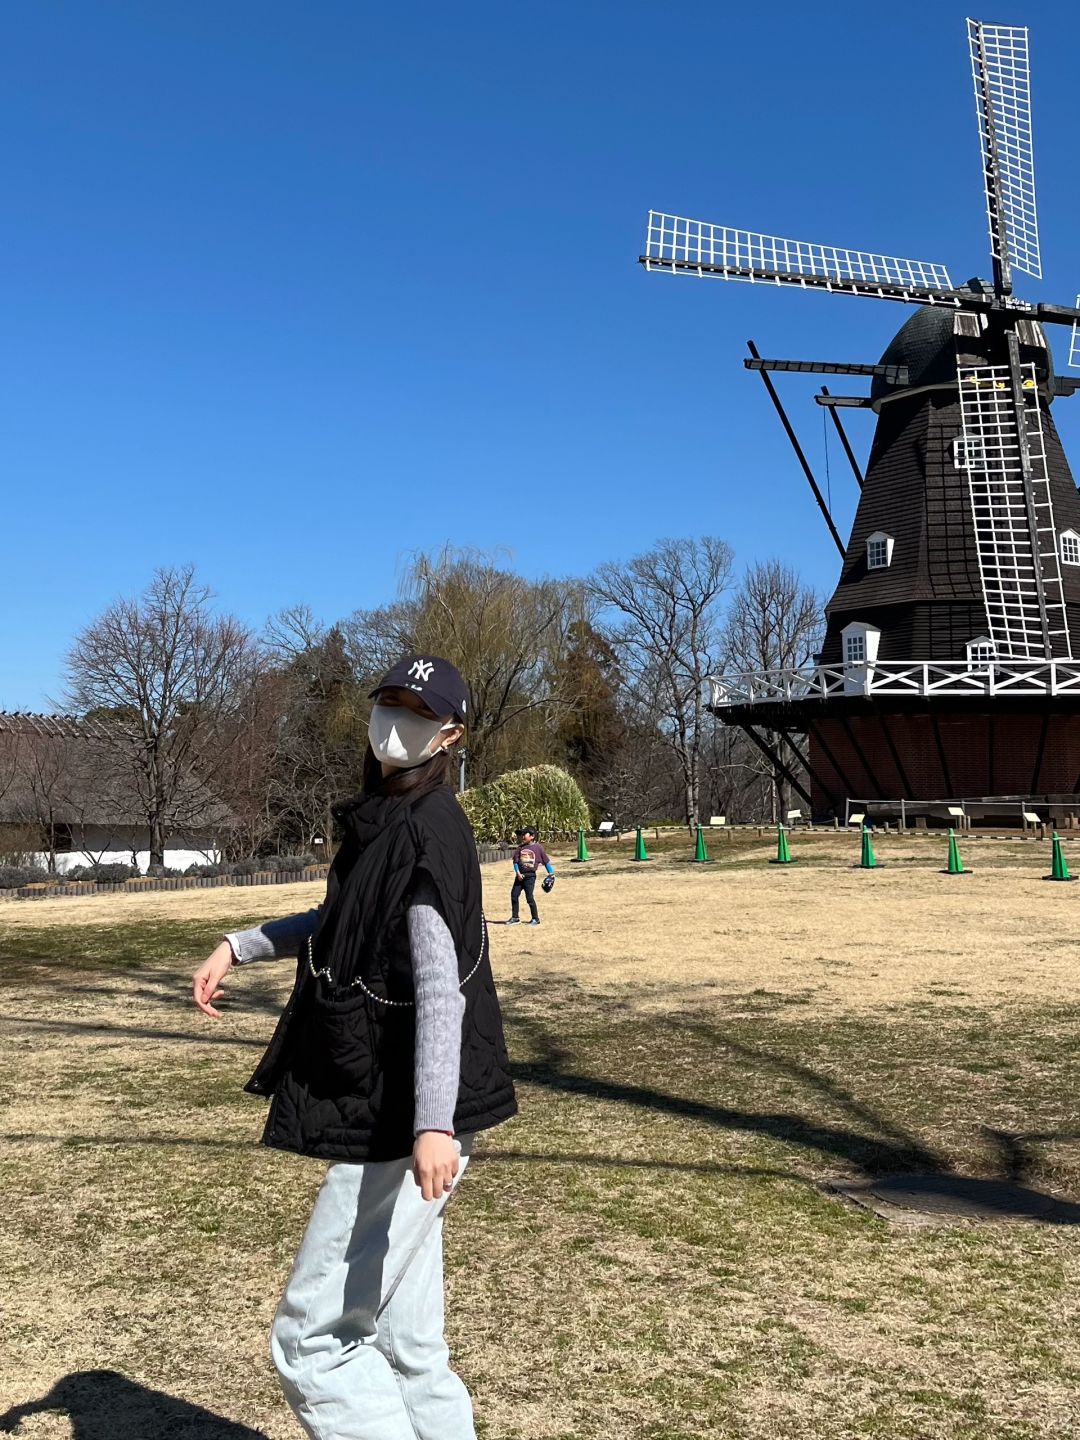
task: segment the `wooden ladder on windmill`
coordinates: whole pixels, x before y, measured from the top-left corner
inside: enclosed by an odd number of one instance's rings
[[[1071,659],[1071,648],[1035,370],[1034,364],[1021,366],[958,366],[964,444],[960,461],[967,472],[974,532],[990,635],[997,659]],[[977,317],[961,313],[956,317],[958,333]]]

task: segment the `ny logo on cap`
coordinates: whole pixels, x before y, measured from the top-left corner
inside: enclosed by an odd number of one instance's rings
[[[434,664],[430,660],[419,660],[414,661],[408,672],[410,676],[416,676],[421,682],[425,682],[429,681],[433,672]]]

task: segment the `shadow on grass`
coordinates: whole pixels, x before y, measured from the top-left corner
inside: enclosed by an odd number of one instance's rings
[[[164,971],[158,975],[142,973],[137,984],[132,985],[127,974],[114,976],[111,984],[86,980],[87,972],[74,970],[66,974],[56,967],[50,969],[42,989],[47,991],[48,998],[71,996],[79,999],[122,1000],[126,1005],[137,1003],[195,1014],[191,978],[194,968]],[[262,1014],[276,1021],[285,1003],[282,991],[292,984],[296,961],[285,961],[277,970],[277,978],[284,982],[278,988],[246,987],[229,977],[226,983],[227,996],[222,1005],[223,1015]],[[3,969],[3,957],[0,953],[0,966],[7,986],[18,986],[18,975]],[[36,983],[43,984],[39,974]]]
[[[1044,1195],[1026,1183],[1038,1166],[1035,1145],[1078,1143],[1080,1136],[1069,1131],[1007,1132],[982,1126],[982,1133],[999,1151],[998,1183],[957,1175],[945,1157],[817,1071],[762,1047],[748,1045],[710,1027],[697,1027],[718,1052],[725,1051],[751,1070],[794,1081],[841,1111],[865,1129],[823,1123],[792,1112],[749,1112],[673,1094],[653,1087],[577,1072],[578,1059],[534,1017],[518,1017],[517,1023],[528,1035],[537,1059],[511,1066],[516,1079],[525,1084],[693,1120],[721,1129],[760,1135],[835,1157],[860,1170],[867,1181],[914,1172],[922,1177],[929,1192],[938,1184],[944,1194],[959,1179],[990,1191],[1003,1180],[1014,1186],[1014,1193],[1001,1200],[1003,1211],[1020,1216],[1027,1203],[1053,1198],[1053,1210],[1040,1216],[1045,1224],[1080,1225],[1080,1204]],[[814,1184],[812,1178],[778,1170],[772,1175]],[[663,1037],[656,1035],[657,1053],[663,1052]]]
[[[779,1179],[809,1184],[806,1178],[793,1171],[780,1168],[722,1164],[714,1162],[676,1161],[645,1156],[627,1157],[574,1152],[550,1153],[494,1149],[481,1149],[473,1153],[472,1168],[490,1164],[521,1163],[619,1169],[661,1170],[675,1173]],[[9,1143],[56,1144],[75,1149],[99,1147],[136,1149],[153,1146],[218,1150],[256,1150],[261,1147],[258,1138],[243,1140],[165,1136],[149,1134],[126,1136],[72,1134],[68,1135],[43,1134],[38,1132],[9,1132],[0,1137]]]
[[[852,1128],[816,1122],[791,1112],[748,1112],[672,1094],[656,1088],[578,1073],[570,1068],[575,1057],[533,1017],[518,1017],[516,1024],[527,1032],[538,1057],[535,1061],[514,1063],[511,1067],[515,1080],[540,1088],[574,1094],[693,1120],[721,1129],[762,1135],[840,1158],[869,1175],[912,1170],[944,1172],[949,1168],[943,1158],[832,1082],[811,1069],[719,1034],[710,1038],[748,1064],[798,1080],[878,1134],[866,1134]],[[657,1037],[658,1052],[663,1049],[662,1037]]]
[[[852,1129],[814,1122],[791,1112],[747,1112],[675,1096],[650,1088],[570,1073],[543,1062],[515,1064],[511,1066],[515,1080],[541,1088],[593,1098],[698,1121],[717,1128],[762,1135],[841,1158],[869,1175],[916,1169],[945,1172],[944,1160],[912,1138],[902,1140],[864,1135]]]
[[[1005,1178],[1018,1183],[1027,1179],[1038,1166],[1039,1160],[1032,1147],[1047,1144],[1080,1144],[1080,1133],[1059,1131],[1008,1132],[983,1125],[982,1132],[998,1149],[1002,1158],[1002,1173]]]
[[[188,1440],[265,1440],[265,1433],[227,1419],[201,1407],[137,1383],[112,1370],[73,1372],[57,1382],[50,1391],[39,1399],[15,1406],[0,1416],[0,1433],[16,1434],[23,1420],[45,1412],[63,1412],[70,1418],[72,1440],[148,1440],[152,1437],[184,1436]]]
[[[213,1022],[207,1021],[207,1033],[146,1027],[118,1025],[91,1021],[73,1021],[20,1017],[12,1023],[16,1028],[29,1026],[39,1030],[62,1034],[79,1034],[111,1036],[119,1040],[134,1039],[183,1041],[198,1044],[232,1045],[265,1049],[269,1041],[269,1033],[262,1037],[242,1037],[228,1031],[213,1031],[210,1027]]]

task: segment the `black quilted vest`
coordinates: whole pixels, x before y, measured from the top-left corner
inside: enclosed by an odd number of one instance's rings
[[[406,910],[421,871],[432,880],[456,947],[464,997],[460,1083],[453,1127],[458,1134],[491,1127],[517,1112],[500,1011],[488,955],[476,845],[468,821],[451,791],[444,787],[415,797],[366,796],[337,810],[345,838],[332,866],[321,921],[310,948],[300,956],[294,989],[267,1051],[245,1089],[273,1097],[262,1143],[316,1157],[354,1162],[392,1160],[408,1156],[413,1146],[415,1010]]]

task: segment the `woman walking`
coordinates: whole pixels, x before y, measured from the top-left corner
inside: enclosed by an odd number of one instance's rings
[[[451,751],[463,735],[468,696],[459,672],[446,660],[409,655],[388,672],[374,692],[362,796],[335,812],[343,835],[321,908],[226,937],[194,976],[194,1003],[214,1019],[223,978],[235,964],[298,955],[295,988],[247,1090],[272,1097],[263,1142],[331,1161],[273,1324],[270,1349],[289,1404],[311,1440],[475,1440],[471,1403],[464,1385],[451,1368],[443,1331],[442,1222],[446,1202],[468,1162],[473,1135],[515,1114],[516,1105],[489,958],[475,839],[447,782]]]

